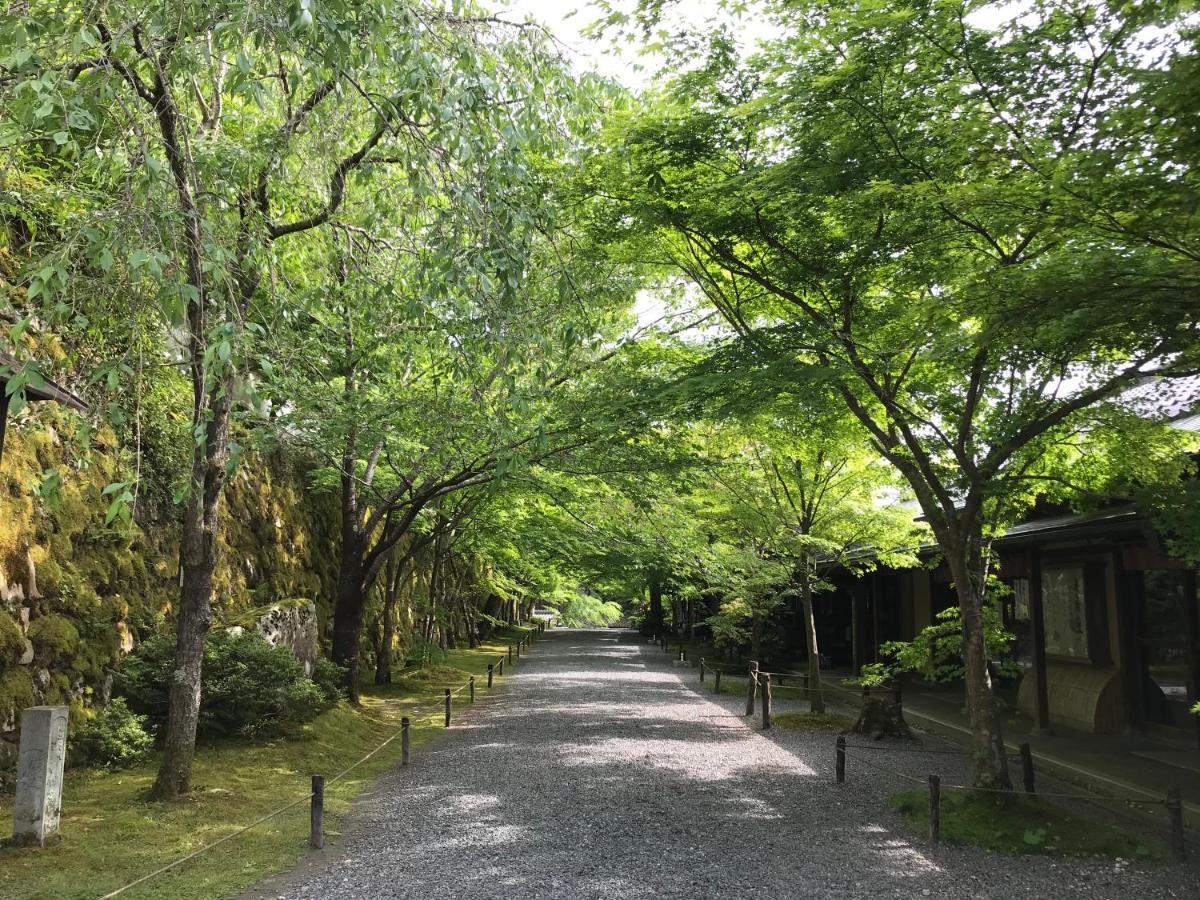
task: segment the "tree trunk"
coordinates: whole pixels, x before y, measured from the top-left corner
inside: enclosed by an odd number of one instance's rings
[[[169,708],[163,758],[151,794],[157,799],[174,799],[189,791],[201,697],[201,676],[205,639],[212,623],[211,597],[216,558],[221,493],[223,489],[228,451],[228,428],[232,390],[231,379],[227,379],[222,396],[211,403],[205,443],[193,449],[192,491],[185,511],[181,548],[181,579],[180,602],[176,626],[175,667],[168,694]]]
[[[362,563],[355,551],[356,545],[347,546],[344,540],[333,619],[332,660],[347,669],[346,687],[350,701],[356,705],[359,701],[359,661],[362,627],[365,611],[366,592],[362,583]]]
[[[763,632],[764,618],[761,613],[755,612],[752,617],[750,658],[759,662],[761,667],[762,658],[761,655]]]
[[[384,599],[381,620],[381,642],[376,662],[375,685],[391,684],[391,673],[392,651],[395,629],[395,605],[399,584],[399,567],[393,555],[387,564],[384,588]]]
[[[646,619],[645,626],[647,633],[653,636],[661,636],[664,632],[664,613],[662,601],[662,580],[656,575],[651,575],[648,585],[649,595],[649,608]]]
[[[982,607],[985,601],[985,566],[981,549],[983,539],[979,538],[955,543],[943,542],[942,546],[954,581],[959,603],[963,634],[962,653],[967,704],[972,731],[972,752],[976,786],[987,788],[1012,788],[989,668],[983,629]]]
[[[825,707],[821,685],[820,658],[813,603],[812,584],[807,559],[801,562],[800,583],[800,591],[801,613],[805,629],[808,664],[808,686],[810,705],[810,710],[815,713],[825,713]]]

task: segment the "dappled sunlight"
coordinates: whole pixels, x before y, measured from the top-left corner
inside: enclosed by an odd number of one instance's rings
[[[695,741],[687,738],[631,738],[611,737],[586,744],[559,744],[558,751],[561,764],[571,766],[636,765],[661,769],[699,781],[722,781],[734,778],[748,770],[759,770],[765,763],[781,774],[812,778],[817,772],[791,754],[763,740],[750,761],[739,750],[735,739],[704,754],[698,753]],[[746,743],[758,740],[750,734],[741,740]]]

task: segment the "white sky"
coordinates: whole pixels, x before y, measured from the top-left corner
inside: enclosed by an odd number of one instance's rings
[[[614,79],[632,89],[641,88],[666,61],[660,56],[639,54],[637,43],[617,45],[611,36],[595,41],[580,35],[581,31],[602,15],[588,0],[489,0],[498,15],[515,20],[532,19],[545,25],[575,60],[581,70],[591,70]],[[714,17],[719,11],[719,0],[683,0],[665,14],[668,24],[700,25]],[[749,42],[769,33],[771,29],[765,20],[743,20],[742,36]],[[631,11],[636,5],[636,0],[622,0],[615,5]]]

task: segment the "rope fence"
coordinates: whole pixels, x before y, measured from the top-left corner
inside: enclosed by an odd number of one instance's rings
[[[840,784],[846,781],[846,760],[851,759],[871,769],[907,783],[928,789],[929,798],[930,840],[936,844],[940,839],[941,791],[1014,795],[1013,789],[980,787],[966,784],[942,784],[940,775],[930,773],[925,780],[897,770],[870,758],[872,753],[886,752],[901,753],[908,752],[950,756],[969,757],[970,751],[959,748],[927,748],[922,746],[878,745],[848,745],[844,735],[836,738],[835,761],[835,780]],[[1182,862],[1186,857],[1181,790],[1177,787],[1168,789],[1163,798],[1108,796],[1085,789],[1081,792],[1036,790],[1032,746],[1026,742],[1019,745],[1017,753],[1004,749],[1006,757],[1020,761],[1024,793],[1028,798],[1111,804],[1127,807],[1164,808],[1168,819],[1170,852],[1174,860]],[[707,672],[713,673],[714,691],[720,694],[722,674],[747,679],[746,716],[755,714],[756,701],[760,696],[763,730],[770,730],[773,679],[799,678],[805,693],[809,693],[809,674],[805,672],[772,672],[760,669],[757,662],[751,661],[744,667],[712,662],[700,656],[698,662],[700,683],[704,684]],[[829,689],[857,697],[864,704],[874,697],[881,696],[899,707],[903,701],[899,682],[881,687],[862,686],[856,689],[822,678],[819,690]],[[687,664],[687,649],[680,645],[676,664]],[[671,653],[668,640],[663,636],[656,641],[662,648]]]
[[[192,860],[305,803],[310,803],[310,846],[318,850],[324,846],[323,816],[324,808],[324,788],[340,781],[400,737],[402,741],[401,766],[409,765],[411,719],[422,709],[429,709],[431,715],[438,707],[444,707],[446,729],[451,725],[452,703],[451,698],[466,690],[470,691],[471,702],[474,702],[476,678],[472,674],[465,683],[453,690],[445,687],[443,698],[416,704],[409,708],[409,715],[402,716],[400,727],[368,753],[327,780],[321,774],[314,774],[309,792],[264,815],[226,835],[187,854],[102,896],[99,900],[111,900],[140,885],[184,865]],[[528,633],[515,645],[508,646],[507,653],[498,656],[499,663],[488,663],[488,688],[493,687],[493,674],[503,675],[503,668],[506,657],[511,660],[515,646],[518,658],[523,647],[527,652],[534,638],[545,634],[545,623],[538,623],[536,630]],[[389,722],[364,714],[367,719],[381,725],[392,726],[395,722]]]

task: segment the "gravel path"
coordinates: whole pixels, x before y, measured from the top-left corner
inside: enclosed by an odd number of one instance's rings
[[[847,784],[833,783],[833,737],[773,729],[768,737],[740,713],[745,700],[695,692],[696,671],[673,669],[665,653],[616,631],[547,633],[504,684],[434,743],[415,750],[411,766],[385,777],[348,818],[345,838],[286,875],[264,882],[255,896],[289,898],[613,898],[947,897],[951,898],[1200,897],[1200,880],[1194,867],[1133,865],[1107,860],[1056,861],[1034,857],[1013,858],[944,845],[934,849],[911,837],[884,799],[903,785],[849,762]],[[959,777],[953,756],[902,755],[914,776],[939,770],[945,782]]]

